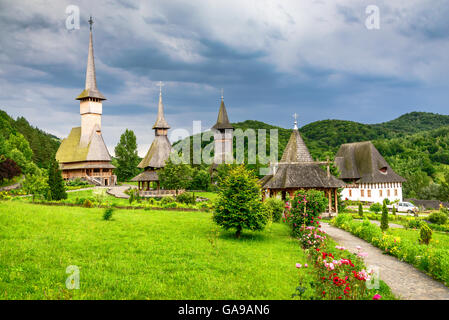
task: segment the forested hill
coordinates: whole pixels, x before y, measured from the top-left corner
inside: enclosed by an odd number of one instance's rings
[[[15,120],[4,111],[0,110],[0,139],[5,140],[9,138],[10,134],[14,134],[18,133],[22,134],[29,143],[33,154],[32,161],[40,167],[46,166],[49,160],[53,158],[60,144],[60,142],[58,138],[39,129],[30,125],[26,119],[22,117],[20,117]]]

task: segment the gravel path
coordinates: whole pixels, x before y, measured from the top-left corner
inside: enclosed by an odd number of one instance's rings
[[[378,249],[367,242],[345,231],[330,225],[322,222],[322,226],[328,235],[351,252],[357,252],[356,246],[362,247],[362,252],[368,253],[368,257],[364,257],[365,262],[368,267],[378,267],[380,277],[391,289],[393,293],[401,299],[414,300],[449,300],[449,288],[420,271],[411,265],[400,261],[395,257],[383,254],[382,250]]]
[[[134,187],[130,185],[123,185],[121,186],[116,186],[108,188],[108,193],[118,198],[128,199],[130,196],[125,193],[124,192],[128,189]]]

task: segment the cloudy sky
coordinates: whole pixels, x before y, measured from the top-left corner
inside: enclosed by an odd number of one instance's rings
[[[166,118],[172,128],[191,129],[193,120],[201,120],[205,130],[216,121],[222,87],[230,120],[235,122],[253,119],[288,128],[292,126],[292,113],[299,113],[300,126],[317,120],[341,119],[372,123],[387,121],[409,111],[425,111],[449,114],[449,1],[349,0],[334,1],[316,0],[222,0],[78,1],[42,1],[0,0],[0,107],[14,117],[24,116],[34,125],[62,138],[67,136],[71,127],[80,126],[79,103],[74,99],[84,88],[89,29],[87,21],[90,14],[94,16],[94,44],[98,87],[108,100],[103,103],[103,135],[111,153],[125,127],[134,130],[137,136],[140,156],[144,155],[153,138],[152,126],[156,116],[158,92],[157,82],[162,80]],[[66,26],[68,5],[77,5],[80,11],[80,29],[70,30]],[[379,9],[379,29],[367,29],[367,5],[376,5]]]

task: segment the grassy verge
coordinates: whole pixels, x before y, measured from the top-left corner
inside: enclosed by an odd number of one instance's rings
[[[296,240],[291,239],[288,227],[283,224],[273,224],[261,233],[245,232],[240,240],[236,240],[231,233],[219,231],[212,222],[210,213],[200,212],[149,211],[139,210],[117,210],[110,221],[102,220],[103,210],[72,207],[49,207],[13,201],[0,201],[0,299],[290,299],[297,281],[295,263],[307,261]],[[66,268],[71,265],[78,266],[80,271],[80,290],[66,290],[65,283],[67,277]]]

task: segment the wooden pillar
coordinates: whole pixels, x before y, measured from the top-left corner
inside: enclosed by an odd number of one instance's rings
[[[331,190],[329,189],[327,190],[328,198],[328,207],[329,215],[332,211],[332,199]]]
[[[335,203],[335,211],[337,215],[338,213],[338,193],[337,188],[334,189]]]

